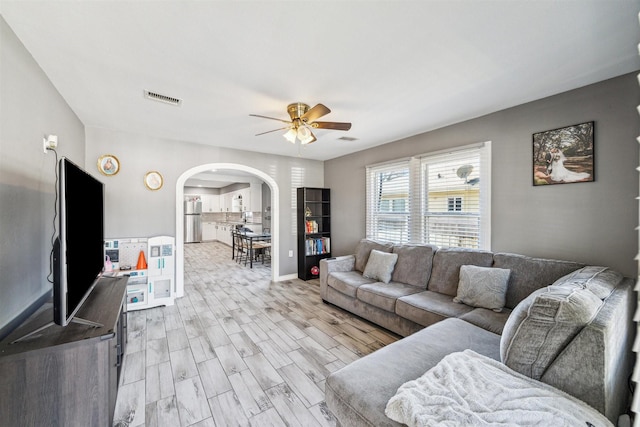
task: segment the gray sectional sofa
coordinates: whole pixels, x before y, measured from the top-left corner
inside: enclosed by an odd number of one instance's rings
[[[342,426],[400,426],[385,415],[385,406],[401,385],[421,376],[449,354],[469,349],[504,363],[512,369],[572,395],[596,409],[614,423],[627,410],[629,401],[628,383],[635,359],[631,350],[635,330],[633,319],[636,303],[633,280],[605,267],[587,266],[574,262],[535,258],[514,254],[455,248],[439,248],[429,245],[400,245],[363,239],[358,245],[354,254],[322,260],[320,264],[320,290],[322,299],[405,337],[400,340],[354,362],[328,377],[325,389],[326,403]]]

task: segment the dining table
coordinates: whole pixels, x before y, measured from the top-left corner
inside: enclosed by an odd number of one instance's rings
[[[240,237],[248,242],[249,254],[250,268],[253,268],[254,250],[253,246],[254,242],[271,242],[271,234],[263,232],[262,233],[248,232],[238,232]],[[235,252],[235,239],[232,239],[232,259]]]

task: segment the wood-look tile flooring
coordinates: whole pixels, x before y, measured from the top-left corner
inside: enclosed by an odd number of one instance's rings
[[[270,281],[270,268],[257,263],[252,270],[231,260],[231,248],[217,242],[185,245],[185,296],[176,300],[176,305],[128,312],[128,341],[114,418],[114,426],[218,426],[335,426],[335,420],[324,403],[324,384],[328,374],[365,355],[398,339],[395,335],[359,319],[336,307],[321,303],[318,280],[305,282],[298,279],[275,283]]]

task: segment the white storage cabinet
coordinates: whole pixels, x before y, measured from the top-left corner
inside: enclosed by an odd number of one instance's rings
[[[169,306],[174,304],[176,292],[175,287],[175,238],[168,236],[160,236],[149,238],[106,239],[105,244],[105,260],[109,255],[110,271],[106,269],[105,275],[128,276],[126,302],[128,311],[150,308],[164,305]],[[147,264],[147,269],[136,269],[140,251],[144,253]]]
[[[175,297],[175,238],[170,236],[159,236],[148,239],[148,279],[150,299],[149,299],[152,304],[156,301],[170,302],[172,303],[163,305],[172,305]]]

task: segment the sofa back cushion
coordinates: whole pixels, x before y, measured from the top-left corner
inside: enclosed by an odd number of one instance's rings
[[[393,244],[389,242],[384,242],[376,241],[368,239],[362,239],[358,244],[355,251],[355,269],[362,273],[366,267],[370,254],[373,249],[384,252],[392,253]]]
[[[503,253],[496,253],[493,257],[494,261],[493,266],[497,268],[502,268],[511,270],[507,291],[505,307],[514,309],[519,303],[536,290],[553,284],[559,278],[584,266],[583,264],[567,261],[533,258],[517,254]]]
[[[434,255],[433,260],[433,266],[427,289],[436,292],[455,297],[457,293],[457,289],[459,281],[459,273],[461,265],[473,265],[485,267],[491,267],[493,260],[493,256],[492,252],[471,249],[459,248],[439,248]]]
[[[612,292],[624,278],[622,274],[607,267],[595,266],[587,266],[570,273],[558,279],[553,285],[568,284],[588,289],[602,300],[608,297]]]
[[[398,259],[391,280],[397,282],[408,284],[426,289],[431,273],[434,253],[437,249],[436,246],[424,244],[420,245],[402,244],[404,245],[397,245],[393,247],[393,253],[398,254]]]
[[[594,318],[604,302],[588,289],[568,284],[561,284],[539,289],[526,298],[513,310],[504,327],[501,339],[500,350],[502,362],[512,369],[532,378],[539,380],[554,360],[583,328],[587,324]]]

